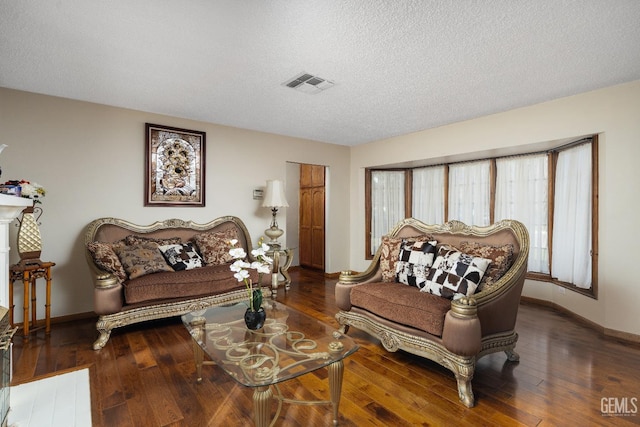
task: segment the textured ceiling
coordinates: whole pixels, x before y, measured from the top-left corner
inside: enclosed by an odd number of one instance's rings
[[[640,79],[640,0],[476,0],[424,1],[345,0],[299,1],[287,0],[135,0],[102,1],[90,0],[0,0],[0,86],[4,87],[344,145],[356,145],[528,105],[625,82]],[[284,87],[282,83],[304,71],[335,82],[335,86],[318,94],[307,94]]]

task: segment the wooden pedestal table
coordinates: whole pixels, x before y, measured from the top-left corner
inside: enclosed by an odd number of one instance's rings
[[[23,335],[26,336],[32,331],[38,330],[37,323],[37,308],[36,283],[38,278],[44,278],[46,283],[45,322],[45,330],[46,334],[50,333],[51,282],[52,277],[50,268],[56,265],[52,262],[41,262],[37,263],[24,265],[16,264],[10,267],[9,276],[9,300],[10,308],[9,313],[11,326],[14,326],[14,297],[13,286],[15,281],[20,280],[23,282],[24,291],[23,304]],[[31,320],[29,320],[29,303],[31,303]]]

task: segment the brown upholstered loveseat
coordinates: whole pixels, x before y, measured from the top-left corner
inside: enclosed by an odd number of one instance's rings
[[[428,225],[414,219],[404,219],[386,236],[367,270],[362,273],[342,272],[335,290],[336,302],[339,309],[336,318],[345,332],[353,326],[377,337],[388,351],[403,350],[432,360],[451,370],[456,377],[460,399],[468,408],[475,405],[471,384],[477,359],[489,353],[504,351],[511,362],[520,359],[514,350],[518,336],[514,329],[522,289],[525,277],[529,250],[529,235],[524,225],[518,221],[506,220],[487,227],[468,226],[458,221],[452,221],[442,225]],[[440,285],[445,278],[452,283],[468,284],[456,275],[440,274],[452,265],[442,261],[448,255],[456,252],[491,260],[477,289],[452,296],[448,287]],[[432,260],[443,270],[424,268],[422,276],[417,269],[416,277],[406,275],[409,249],[418,250],[417,257],[424,257],[429,241],[437,243]],[[418,266],[410,265],[410,274]],[[438,261],[438,254],[446,256]],[[398,283],[398,278],[408,283]]]
[[[156,222],[147,226],[138,225],[117,218],[102,218],[94,220],[87,226],[85,234],[86,257],[90,268],[94,289],[94,310],[99,317],[96,326],[99,336],[93,345],[96,350],[103,348],[110,336],[112,329],[144,321],[176,316],[211,306],[237,302],[248,297],[243,283],[236,280],[229,268],[228,241],[232,238],[238,238],[237,247],[244,247],[251,261],[250,249],[252,245],[250,235],[243,222],[237,217],[225,216],[204,224],[174,219]],[[175,244],[186,244],[200,255],[203,260],[181,271],[175,271],[167,261],[162,265],[163,257],[156,247]],[[263,296],[269,296],[272,290],[263,286]]]

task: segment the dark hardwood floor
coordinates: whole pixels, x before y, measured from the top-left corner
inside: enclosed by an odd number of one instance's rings
[[[519,363],[508,363],[503,353],[486,356],[479,361],[473,383],[477,405],[469,410],[459,402],[454,377],[449,371],[432,362],[402,352],[387,353],[375,339],[352,327],[348,334],[360,344],[360,350],[345,360],[345,371],[340,409],[340,426],[406,426],[410,425],[495,426],[557,426],[640,425],[640,346],[607,338],[571,317],[542,306],[525,304],[520,307],[517,330],[520,338],[516,349],[521,357]],[[204,366],[202,384],[196,384],[190,337],[178,318],[121,328],[115,331],[105,348],[99,351],[91,350],[96,336],[93,320],[54,324],[49,337],[39,330],[26,340],[17,332],[13,348],[13,384],[81,367],[89,367],[91,386],[92,416],[94,426],[244,426],[252,423],[252,391],[237,384],[216,366]],[[285,294],[281,289],[277,299],[335,326],[334,280],[325,279],[321,274],[294,268],[292,289]],[[332,423],[328,408],[284,404],[277,426],[327,426]],[[282,391],[299,398],[326,399],[329,392],[324,369],[283,384]]]

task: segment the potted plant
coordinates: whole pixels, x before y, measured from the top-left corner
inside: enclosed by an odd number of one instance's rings
[[[271,273],[271,265],[274,261],[265,254],[271,248],[264,241],[262,236],[258,243],[258,247],[252,250],[251,254],[256,260],[250,263],[246,260],[247,255],[243,247],[236,247],[238,240],[234,239],[230,241],[231,248],[228,252],[235,261],[231,264],[230,269],[234,272],[234,276],[239,282],[243,281],[247,290],[248,306],[244,318],[248,328],[253,330],[260,329],[264,324],[266,318],[266,314],[262,305],[262,292],[260,286],[262,274]],[[254,269],[259,273],[258,285],[254,288],[248,269]]]

